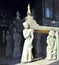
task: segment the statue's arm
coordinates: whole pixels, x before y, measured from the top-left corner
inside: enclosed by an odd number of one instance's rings
[[[49,46],[50,44],[50,36],[48,36],[47,39],[47,41],[46,41]]]
[[[55,38],[55,45],[54,50],[58,49],[57,48],[57,43],[58,43]]]
[[[30,33],[29,34],[29,30],[28,32],[23,31],[23,34],[24,38],[28,38]]]
[[[34,36],[33,32],[34,33],[33,29],[31,32],[31,41],[30,39],[31,43],[32,43]]]

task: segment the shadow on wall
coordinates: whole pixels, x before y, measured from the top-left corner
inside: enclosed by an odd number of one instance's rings
[[[46,53],[47,43],[46,42],[47,34],[42,34],[41,37],[41,46],[42,54],[43,58],[46,58]]]
[[[33,46],[33,54],[34,58],[39,58],[43,59],[46,58],[46,49],[47,45],[46,40],[47,34],[36,33],[35,31],[34,35]]]

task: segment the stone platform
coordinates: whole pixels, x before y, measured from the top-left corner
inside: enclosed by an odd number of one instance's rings
[[[41,59],[35,59],[34,61],[27,63],[20,63],[19,59],[0,59],[0,65],[59,65],[59,61],[55,60],[49,61],[45,59],[39,60]]]
[[[49,61],[45,59],[41,60],[34,61],[30,63],[25,63],[15,64],[18,65],[59,65],[59,62],[55,60],[51,61]]]

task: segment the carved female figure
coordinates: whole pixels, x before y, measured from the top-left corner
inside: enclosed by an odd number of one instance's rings
[[[33,30],[28,28],[30,27],[29,26],[27,22],[24,22],[23,25],[24,26],[23,35],[25,39],[24,44],[23,51],[22,55],[21,62],[27,62],[31,61],[33,56],[32,55],[32,51],[33,45],[32,47],[33,35]]]
[[[47,55],[46,59],[51,60],[52,59],[56,59],[56,51],[55,53],[56,49],[56,44],[55,43],[56,39],[54,30],[51,30],[49,33],[49,34],[47,38]]]

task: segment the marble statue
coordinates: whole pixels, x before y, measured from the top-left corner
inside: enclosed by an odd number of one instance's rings
[[[32,53],[32,47],[33,49],[32,43],[34,35],[33,34],[34,31],[33,30],[29,28],[29,26],[27,22],[24,22],[23,25],[24,26],[23,35],[25,39],[24,44],[23,51],[21,59],[21,62],[28,62],[32,61],[33,56]]]
[[[20,58],[21,54],[20,46],[20,42],[21,40],[20,35],[17,31],[16,28],[13,28],[13,35],[14,45],[13,58]]]
[[[59,59],[59,32],[57,30],[55,33],[56,39],[55,43],[56,45],[55,49],[56,48],[55,52],[57,53],[57,59],[58,61]],[[57,52],[56,51],[57,49]]]
[[[55,44],[56,39],[54,30],[50,30],[49,35],[47,37],[47,55],[46,59],[51,60],[57,59],[56,58],[56,42]]]
[[[7,44],[6,47],[6,56],[11,56],[12,52],[12,39],[10,34],[8,30],[7,32],[6,39]]]

